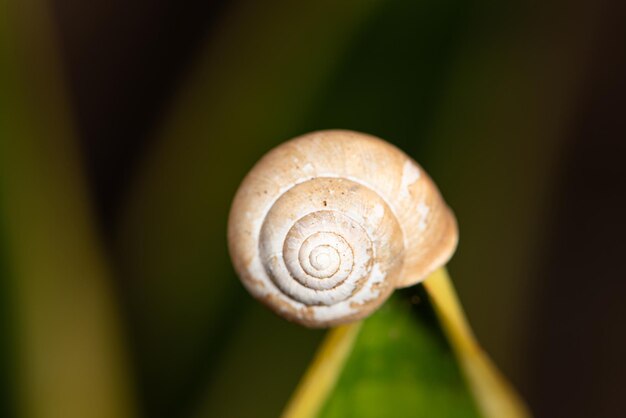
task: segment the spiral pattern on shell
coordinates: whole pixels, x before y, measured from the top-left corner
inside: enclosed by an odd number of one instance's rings
[[[393,268],[392,263],[375,264],[375,260],[395,260],[404,248],[400,228],[385,201],[368,188],[346,179],[320,177],[298,184],[286,191],[275,201],[264,220],[260,235],[260,259],[273,283],[286,295],[307,306],[336,306],[336,310],[347,310],[349,306],[342,306],[353,295],[358,294],[366,284],[378,283],[381,292],[384,288],[381,271],[387,271]],[[381,239],[383,235],[390,238],[394,235],[399,239]]]
[[[456,244],[456,223],[432,182],[408,156],[388,143],[370,136],[348,131],[322,131],[299,137],[274,149],[257,164],[242,183],[234,200],[229,221],[229,248],[235,267],[245,286],[254,296],[288,319],[310,326],[329,326],[361,318],[381,305],[395,288],[416,283],[449,258]]]

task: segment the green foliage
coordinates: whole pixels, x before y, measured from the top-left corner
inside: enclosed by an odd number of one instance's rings
[[[414,417],[434,418],[438,417],[455,418],[478,417],[478,413],[449,346],[433,321],[426,302],[421,302],[417,305],[410,303],[410,299],[402,296],[394,296],[379,310],[364,322],[350,357],[334,391],[328,400],[320,416],[324,418],[376,418],[400,416],[409,418]]]

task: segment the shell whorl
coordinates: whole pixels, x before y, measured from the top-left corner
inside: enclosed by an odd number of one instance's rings
[[[354,300],[350,299],[369,283],[379,283],[380,293],[394,288],[384,289],[380,272],[392,270],[400,260],[403,247],[400,227],[388,206],[378,195],[366,187],[347,179],[319,177],[298,184],[283,193],[274,203],[265,218],[260,232],[259,247],[260,259],[271,281],[286,295],[307,306],[327,307],[325,314],[329,315],[335,311],[348,311]]]
[[[246,288],[256,297],[286,318],[305,325],[317,327],[334,325],[362,318],[382,304],[395,288],[417,283],[433,270],[447,261],[456,246],[456,222],[432,182],[412,159],[397,148],[377,138],[349,131],[323,131],[306,135],[287,142],[276,148],[261,159],[244,180],[235,197],[231,211],[228,230],[229,248],[234,265]]]

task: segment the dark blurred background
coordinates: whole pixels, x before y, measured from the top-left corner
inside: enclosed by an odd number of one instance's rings
[[[114,260],[116,293],[123,302],[143,406],[154,416],[167,416],[194,396],[212,355],[210,339],[229,332],[212,323],[205,302],[213,293],[205,277],[233,274],[226,255],[224,236],[228,206],[239,181],[255,160],[277,143],[310,130],[340,128],[363,131],[385,138],[407,151],[432,175],[459,219],[461,238],[458,253],[448,266],[479,340],[520,390],[538,417],[618,417],[626,411],[626,279],[621,257],[626,253],[626,163],[626,7],[618,0],[579,1],[401,0],[305,4],[242,1],[52,0],[52,8],[93,207],[109,259]],[[219,312],[235,312],[241,289],[229,289]],[[205,265],[209,253],[215,262]]]

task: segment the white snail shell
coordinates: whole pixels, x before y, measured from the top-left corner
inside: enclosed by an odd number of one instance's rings
[[[393,145],[372,136],[350,131],[320,131],[301,136],[278,146],[263,157],[248,174],[237,191],[230,213],[228,228],[229,250],[237,273],[250,293],[285,318],[312,327],[331,326],[363,318],[383,303],[395,288],[409,286],[419,282],[450,258],[456,246],[458,236],[455,218],[441,197],[433,182],[413,160]]]

